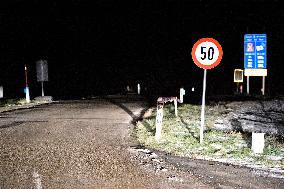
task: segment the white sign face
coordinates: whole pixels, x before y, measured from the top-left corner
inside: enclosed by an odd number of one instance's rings
[[[199,40],[193,45],[192,52],[191,52],[194,63],[199,67],[205,69],[210,69],[216,67],[220,62],[222,58],[223,53],[221,45],[215,39],[211,38],[203,38]]]
[[[210,42],[203,42],[199,44],[196,49],[195,54],[197,60],[204,65],[211,65],[216,62],[219,56],[219,51],[217,47],[214,43]]]

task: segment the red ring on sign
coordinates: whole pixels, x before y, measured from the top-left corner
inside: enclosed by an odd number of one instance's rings
[[[221,46],[219,42],[216,40],[212,38],[203,38],[201,39],[200,39],[193,45],[192,52],[191,51],[192,58],[195,64],[199,67],[205,69],[211,69],[215,67],[219,64],[221,60],[223,55],[223,51]],[[209,65],[205,65],[198,61],[195,55],[195,53],[197,46],[201,43],[203,42],[210,42],[214,43],[217,47],[219,51],[219,55],[217,59],[213,64]]]

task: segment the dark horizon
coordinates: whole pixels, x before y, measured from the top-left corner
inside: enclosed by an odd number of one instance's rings
[[[188,92],[193,87],[197,88],[197,92],[201,92],[202,84],[203,70],[197,67],[191,59],[191,48],[198,39],[205,37],[215,38],[222,46],[224,54],[220,66],[208,71],[207,84],[207,95],[230,94],[234,93],[236,85],[233,81],[233,71],[237,68],[244,68],[243,49],[244,35],[248,33],[267,34],[267,63],[268,75],[266,84],[267,94],[272,95],[283,95],[284,85],[282,73],[283,51],[282,44],[284,10],[279,1],[241,1],[234,3],[225,0],[216,2],[202,1],[189,2],[185,1],[116,1],[112,0],[102,1],[53,1],[47,2],[18,0],[7,3],[2,3],[0,10],[0,30],[1,34],[0,57],[0,85],[4,86],[4,97],[24,97],[24,65],[27,64],[29,69],[29,85],[32,97],[39,96],[41,92],[40,84],[36,80],[36,67],[35,62],[40,59],[47,59],[49,66],[49,77],[50,81],[45,84],[46,95],[50,95],[56,98],[64,98],[119,93],[128,85],[135,85],[139,83],[157,95],[178,95],[179,87],[184,86]],[[251,82],[251,94],[261,94],[261,77],[252,77]]]

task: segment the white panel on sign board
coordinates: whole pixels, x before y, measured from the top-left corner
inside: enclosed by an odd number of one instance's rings
[[[267,76],[267,69],[245,69],[244,74],[246,76]]]

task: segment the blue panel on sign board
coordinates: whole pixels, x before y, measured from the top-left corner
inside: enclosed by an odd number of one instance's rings
[[[245,34],[244,39],[244,65],[245,69],[266,69],[266,48],[267,50],[266,41],[266,34]]]

